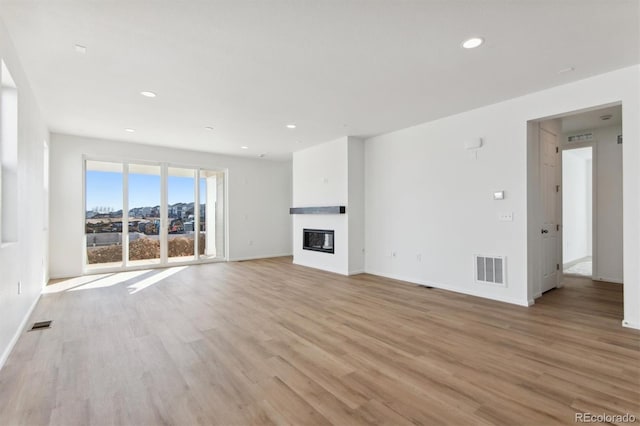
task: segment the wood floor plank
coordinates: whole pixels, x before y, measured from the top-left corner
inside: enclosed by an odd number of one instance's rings
[[[347,277],[293,265],[289,257],[242,262],[210,264],[177,269],[174,274],[154,282],[161,270],[98,276],[68,283],[59,280],[48,287],[29,321],[53,319],[52,329],[23,333],[0,374],[0,426],[65,425],[370,425],[529,425],[574,424],[576,412],[612,415],[630,413],[640,419],[640,332],[622,327],[622,285],[567,278],[562,288],[546,293],[530,309],[365,274]]]

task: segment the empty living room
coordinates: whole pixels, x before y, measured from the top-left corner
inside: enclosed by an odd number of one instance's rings
[[[640,424],[640,1],[627,0],[0,0],[0,426],[154,425],[499,425]]]

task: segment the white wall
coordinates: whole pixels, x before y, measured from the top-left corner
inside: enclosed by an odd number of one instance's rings
[[[360,273],[364,270],[363,252],[364,244],[364,164],[363,160],[364,150],[363,140],[351,137],[344,137],[312,147],[293,153],[293,207],[335,206],[342,205],[346,206],[346,214],[301,214],[293,215],[293,243],[294,263],[338,273],[346,275]],[[330,229],[335,231],[334,254],[303,250],[303,237],[302,233],[304,228],[315,229]]]
[[[98,159],[139,160],[169,162],[178,165],[216,169],[228,169],[228,190],[229,260],[236,260],[276,256],[291,255],[291,221],[288,211],[291,201],[291,161],[272,161],[226,156],[200,152],[58,134],[52,134],[50,151],[51,159],[51,260],[51,277],[77,276],[83,273],[83,257],[84,207],[82,203],[83,195],[83,155]]]
[[[617,136],[624,132],[618,125],[594,130],[594,137],[597,141],[596,146],[596,227],[596,249],[595,278],[606,281],[621,282],[626,275],[623,265],[623,258],[626,253],[623,250],[623,238],[632,236],[623,232],[623,205],[623,168],[631,165],[623,166],[623,150],[627,152],[627,146],[617,144]],[[637,137],[634,139],[624,140],[630,145],[636,145],[640,143]],[[637,263],[638,256],[635,261],[627,257],[629,263]],[[637,171],[640,163],[636,162],[634,167]],[[635,118],[637,124],[639,118],[637,114]],[[630,174],[633,170],[624,170]],[[636,222],[639,220],[640,216],[636,216]],[[625,202],[630,201],[625,196]],[[640,294],[636,300],[640,301]],[[630,283],[628,279],[624,283]]]
[[[366,271],[377,274],[524,305],[533,302],[535,276],[534,265],[538,256],[528,244],[528,200],[527,196],[529,147],[527,122],[599,105],[622,101],[625,142],[623,146],[624,198],[624,278],[625,326],[640,327],[640,271],[638,267],[640,232],[640,142],[639,116],[640,112],[640,66],[634,66],[503,102],[369,139],[365,143],[365,211]],[[474,284],[472,254],[506,255],[507,259],[507,288]],[[475,161],[464,149],[464,141],[473,137],[483,137],[485,144]],[[497,218],[501,212],[514,212],[514,222],[502,222]],[[491,194],[497,190],[506,190],[505,201],[494,201]]]
[[[21,332],[32,308],[39,297],[46,275],[46,250],[47,232],[43,224],[47,223],[44,190],[43,155],[45,142],[49,137],[47,128],[10,40],[3,22],[0,19],[0,57],[6,64],[18,88],[18,242],[0,246],[0,368],[4,363],[10,351]],[[18,281],[22,282],[22,293],[18,294]]]
[[[348,157],[349,161],[348,176],[348,208],[347,212],[349,241],[349,274],[355,274],[364,272],[365,231],[364,166],[364,141],[350,136],[348,144]]]
[[[563,244],[563,263],[567,264],[591,255],[590,237],[592,232],[591,212],[593,208],[591,195],[592,189],[589,183],[591,172],[591,160],[580,153],[584,150],[591,150],[591,148],[581,148],[563,151],[562,164],[562,184],[563,218],[562,222],[563,230],[562,236]]]
[[[586,214],[586,219],[588,230],[586,240],[586,247],[587,252],[593,254],[593,180],[593,176],[594,170],[593,157],[587,160],[585,167],[586,169],[586,203],[587,207]],[[618,255],[622,260],[622,238],[618,241],[620,242]],[[621,163],[619,168],[620,177],[622,176]],[[620,195],[622,191],[622,187],[620,183]],[[619,272],[622,276],[622,267]],[[620,226],[622,229],[622,221],[620,221]],[[622,205],[620,205],[620,210],[621,212]]]

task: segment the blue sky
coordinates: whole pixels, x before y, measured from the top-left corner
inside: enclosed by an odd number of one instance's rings
[[[113,172],[87,171],[86,176],[86,209],[90,210],[98,206],[110,207],[114,210],[122,210],[122,174]],[[129,174],[129,208],[160,205],[160,176],[156,175],[134,174]],[[169,176],[168,185],[168,201],[170,205],[180,202],[194,202],[194,178]],[[205,201],[205,187],[201,183],[200,194],[200,202]]]

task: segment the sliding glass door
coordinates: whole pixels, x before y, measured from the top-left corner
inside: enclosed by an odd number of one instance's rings
[[[225,258],[225,172],[157,163],[151,164],[86,160],[85,189],[85,205],[86,263],[88,269],[103,268],[115,269],[148,265],[161,265],[221,259]]]
[[[85,222],[86,260],[88,265],[118,267],[122,266],[123,258],[122,242],[123,238],[122,226],[123,222],[123,165],[118,163],[97,161],[86,161],[85,194]]]

